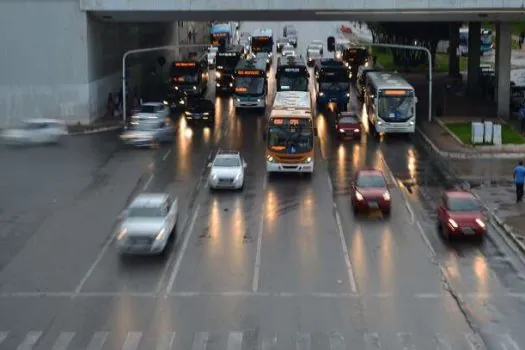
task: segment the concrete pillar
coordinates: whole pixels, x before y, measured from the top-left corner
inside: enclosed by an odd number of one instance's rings
[[[449,50],[448,54],[449,62],[449,76],[454,77],[458,77],[460,72],[458,51],[459,43],[459,31],[460,25],[456,23],[449,23]]]
[[[512,37],[511,39],[512,32],[510,23],[497,23],[496,26],[496,72],[496,94],[497,110],[498,116],[503,118],[508,119],[510,115],[510,81],[511,59],[511,45]]]
[[[475,91],[479,90],[479,73],[480,59],[481,51],[480,53],[481,39],[481,22],[469,22],[468,47],[468,90],[470,94],[474,93]]]

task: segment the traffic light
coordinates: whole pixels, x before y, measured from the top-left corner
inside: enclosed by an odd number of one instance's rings
[[[335,38],[333,36],[329,36],[327,39],[327,50],[330,52],[334,52],[335,50]]]

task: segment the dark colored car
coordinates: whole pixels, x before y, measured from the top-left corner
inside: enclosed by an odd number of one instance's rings
[[[339,139],[357,139],[361,138],[362,132],[362,125],[357,115],[353,112],[340,112],[336,117],[334,125],[336,134]]]
[[[188,105],[184,114],[187,124],[194,124],[201,123],[213,126],[215,122],[215,103],[207,99],[201,98],[188,99]]]
[[[389,216],[391,212],[391,197],[387,182],[383,174],[380,170],[372,169],[370,170],[361,170],[357,171],[354,182],[352,183],[351,194],[352,207],[355,214],[364,212],[379,211],[385,216]]]
[[[437,222],[438,231],[447,239],[454,237],[470,237],[479,239],[483,239],[486,234],[486,224],[481,206],[473,194],[465,191],[454,190],[444,192],[438,207]]]

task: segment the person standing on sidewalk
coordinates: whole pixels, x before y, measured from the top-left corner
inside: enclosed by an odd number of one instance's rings
[[[517,203],[522,202],[524,193],[525,173],[525,168],[523,164],[523,161],[519,161],[518,165],[515,167],[513,173],[514,181],[516,189],[516,193]]]

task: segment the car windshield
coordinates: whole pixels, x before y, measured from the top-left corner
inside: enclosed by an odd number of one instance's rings
[[[162,210],[160,206],[133,206],[135,207],[130,207],[127,212],[127,217],[132,218],[159,218],[164,216],[162,212]]]
[[[27,122],[22,125],[22,129],[29,130],[31,130],[42,129],[46,127],[46,124],[37,122]]]
[[[386,187],[386,183],[383,176],[379,175],[363,175],[359,176],[356,183],[357,187],[368,188],[384,188]]]
[[[220,157],[215,160],[213,164],[214,167],[239,167],[240,165],[240,161],[238,158],[228,157]]]
[[[387,121],[405,121],[411,118],[413,113],[414,98],[410,96],[380,96],[378,102],[378,113],[380,118]]]
[[[274,151],[282,152],[292,154],[310,151],[313,146],[313,135],[310,128],[299,128],[277,127],[270,127],[268,133],[269,147]]]
[[[457,212],[462,212],[477,211],[479,210],[479,206],[477,202],[472,198],[456,198],[452,197],[448,199],[448,206],[450,211]]]
[[[235,80],[235,90],[237,94],[242,95],[251,95],[249,94],[257,95],[261,95],[264,90],[264,77],[237,77]]]
[[[160,108],[158,106],[146,105],[142,105],[140,108],[140,113],[154,113],[158,112]]]
[[[342,124],[357,124],[358,122],[358,120],[354,117],[350,117],[346,116],[348,117],[342,117],[339,119],[339,123]]]

